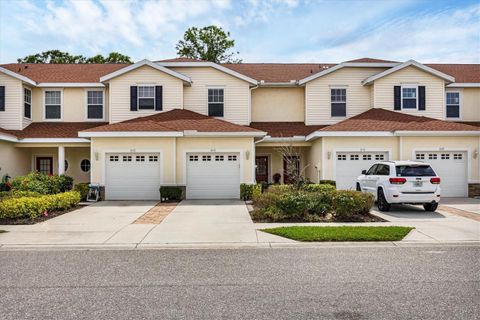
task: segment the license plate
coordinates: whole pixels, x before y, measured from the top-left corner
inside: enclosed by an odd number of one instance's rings
[[[423,183],[420,181],[414,181],[413,183],[414,187],[422,187]]]

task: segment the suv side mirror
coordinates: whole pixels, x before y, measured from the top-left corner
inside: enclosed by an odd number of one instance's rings
[[[366,170],[362,170],[361,173],[362,174],[364,175],[368,172]]]

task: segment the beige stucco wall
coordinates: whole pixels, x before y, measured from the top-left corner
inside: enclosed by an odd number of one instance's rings
[[[460,110],[460,120],[465,121],[480,121],[480,88],[446,88],[446,92],[459,92],[460,94],[461,105]]]
[[[11,130],[22,130],[23,108],[23,86],[21,81],[5,74],[0,72],[0,86],[5,86],[5,111],[0,111],[0,127]]]
[[[307,177],[313,182],[318,182],[321,177],[320,175],[322,171],[322,163],[321,159],[322,153],[322,139],[318,139],[313,142],[311,147],[308,149],[307,160],[309,164],[308,169],[306,173]]]
[[[305,102],[306,106],[306,124],[310,125],[319,124],[332,124],[345,119],[340,117],[331,117],[331,94],[330,89],[333,87],[345,87],[347,92],[347,117],[351,117],[358,114],[366,111],[371,108],[371,89],[367,86],[363,86],[361,82],[372,75],[379,73],[385,70],[384,68],[357,68],[350,67],[343,68],[321,77],[307,83],[305,89],[306,98]]]
[[[63,122],[105,121],[108,121],[108,88],[38,88],[34,88],[32,92],[32,116],[34,122],[51,121],[51,120],[44,120],[44,91],[53,90],[60,90],[62,93]],[[104,120],[97,119],[93,120],[87,120],[86,107],[87,100],[86,96],[88,90],[100,90],[104,91],[104,102],[105,116]]]
[[[154,114],[160,112],[153,110],[146,110],[130,111],[130,86],[145,85],[159,85],[163,86],[163,111],[168,111],[177,108],[182,108],[183,102],[183,81],[177,78],[158,70],[148,66],[143,66],[139,68],[112,79],[109,81],[110,97],[110,121],[114,123],[138,117]]]
[[[176,67],[171,69],[190,77],[193,82],[191,86],[184,87],[184,96],[183,104],[184,108],[202,114],[208,115],[208,88],[213,87],[224,88],[225,101],[224,108],[224,116],[222,119],[242,125],[248,125],[250,117],[250,94],[249,83],[245,81],[210,67]]]
[[[425,86],[426,94],[426,110],[420,111],[416,109],[402,109],[402,112],[418,116],[423,116],[441,119],[445,119],[445,83],[443,79],[426,72],[410,66],[376,80],[373,85],[374,87],[374,108],[382,108],[394,111],[394,86],[400,86],[406,84]]]
[[[403,137],[403,143],[402,160],[414,159],[414,151],[469,151],[468,159],[470,167],[469,183],[480,183],[480,178],[479,168],[480,164],[480,157],[478,156],[474,159],[474,153],[480,150],[480,137],[451,137],[443,136],[445,137],[438,136],[440,137]]]
[[[275,122],[286,121],[290,122],[297,121],[303,122],[305,119],[305,91],[304,87],[299,87],[295,88],[258,88],[252,91],[252,122]]]
[[[12,177],[20,175],[24,175],[30,171],[30,151],[27,149],[22,149],[16,148],[14,143],[4,141],[0,141],[0,179],[7,174]]]

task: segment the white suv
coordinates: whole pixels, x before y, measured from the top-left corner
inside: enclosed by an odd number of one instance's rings
[[[369,170],[363,170],[361,175],[357,179],[356,187],[358,191],[367,192],[373,194],[377,202],[378,209],[381,211],[389,211],[391,203],[402,204],[400,203],[413,204],[423,204],[425,211],[436,211],[440,198],[440,179],[432,168],[428,163],[409,161],[384,161],[375,163]]]

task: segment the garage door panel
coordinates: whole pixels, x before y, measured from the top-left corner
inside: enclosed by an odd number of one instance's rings
[[[239,199],[240,171],[239,154],[206,153],[201,154],[187,154],[187,199]]]
[[[336,161],[335,178],[337,186],[337,189],[345,189],[347,190],[356,188],[356,178],[360,175],[362,170],[368,170],[375,162],[388,160],[388,152],[338,152],[335,161]]]
[[[468,194],[468,160],[466,152],[446,151],[441,151],[439,152],[416,152],[416,160],[429,163],[437,174],[441,179],[441,195],[444,197],[466,197]]]
[[[159,199],[160,176],[160,158],[159,154],[154,153],[150,154],[107,154],[106,158],[106,199],[111,200],[155,200]]]

